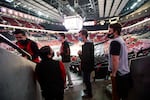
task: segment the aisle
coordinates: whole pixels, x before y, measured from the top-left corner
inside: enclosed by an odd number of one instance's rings
[[[73,88],[69,88],[69,89],[65,91],[64,96],[64,100],[111,100],[110,95],[107,94],[105,90],[105,86],[110,82],[107,80],[102,80],[104,79],[98,80],[95,81],[97,82],[92,82],[93,94],[93,98],[89,99],[83,99],[82,97],[83,93],[82,91],[84,87],[84,85],[82,83],[82,78],[73,73],[71,74],[74,85],[74,86]]]

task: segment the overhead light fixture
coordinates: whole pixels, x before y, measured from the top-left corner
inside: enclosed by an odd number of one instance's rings
[[[42,14],[42,12],[38,11],[37,13],[40,17]]]
[[[94,26],[96,23],[96,21],[87,21],[82,24],[85,26]]]
[[[68,16],[64,18],[64,23],[63,24],[68,31],[78,31],[82,29],[83,25],[83,19],[78,15],[74,15],[76,16]]]
[[[101,22],[100,20],[100,25],[104,25],[105,23],[105,21],[103,19]]]
[[[76,12],[75,11],[69,4],[67,5],[66,5],[72,12]]]
[[[33,8],[30,7],[27,9],[31,10]]]
[[[23,6],[24,8],[28,6],[26,5]]]
[[[16,7],[20,5],[22,3],[20,2],[16,3],[14,3],[14,7]]]
[[[138,3],[136,1],[130,8],[130,9],[134,9]]]
[[[10,3],[14,1],[15,0],[5,0],[5,1]]]
[[[109,21],[110,24],[117,23],[119,21],[119,17],[113,17],[115,18],[110,18]]]

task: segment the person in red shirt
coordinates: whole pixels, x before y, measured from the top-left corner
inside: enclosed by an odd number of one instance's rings
[[[61,61],[57,61],[52,59],[53,55],[53,51],[50,46],[45,46],[41,48],[39,54],[40,54],[41,62],[36,65],[36,70],[35,68],[36,75],[41,87],[42,92],[42,96],[46,99],[44,100],[63,100],[64,98],[64,90],[66,82],[66,74],[64,66],[62,62]]]
[[[17,41],[16,43],[19,47],[20,48],[24,50],[29,53],[32,57],[32,61],[36,63],[39,63],[40,61],[38,55],[39,50],[38,47],[37,43],[27,38],[27,36],[25,32],[25,31],[18,29],[16,29],[14,33],[13,31],[13,33]],[[27,57],[25,55],[22,56]]]

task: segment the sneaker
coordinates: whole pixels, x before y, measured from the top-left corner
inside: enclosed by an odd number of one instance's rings
[[[85,89],[82,91],[86,94],[88,94],[88,90],[86,89]]]
[[[69,89],[70,88],[73,88],[73,84],[71,83],[72,84],[68,84]]]
[[[69,87],[65,87],[64,91],[70,90],[69,89]]]

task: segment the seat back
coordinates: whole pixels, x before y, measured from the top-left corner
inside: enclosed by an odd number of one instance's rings
[[[142,57],[131,60],[131,65],[130,65],[132,77],[133,83],[133,88],[131,94],[132,100],[150,100],[150,56],[144,56],[146,57]]]

